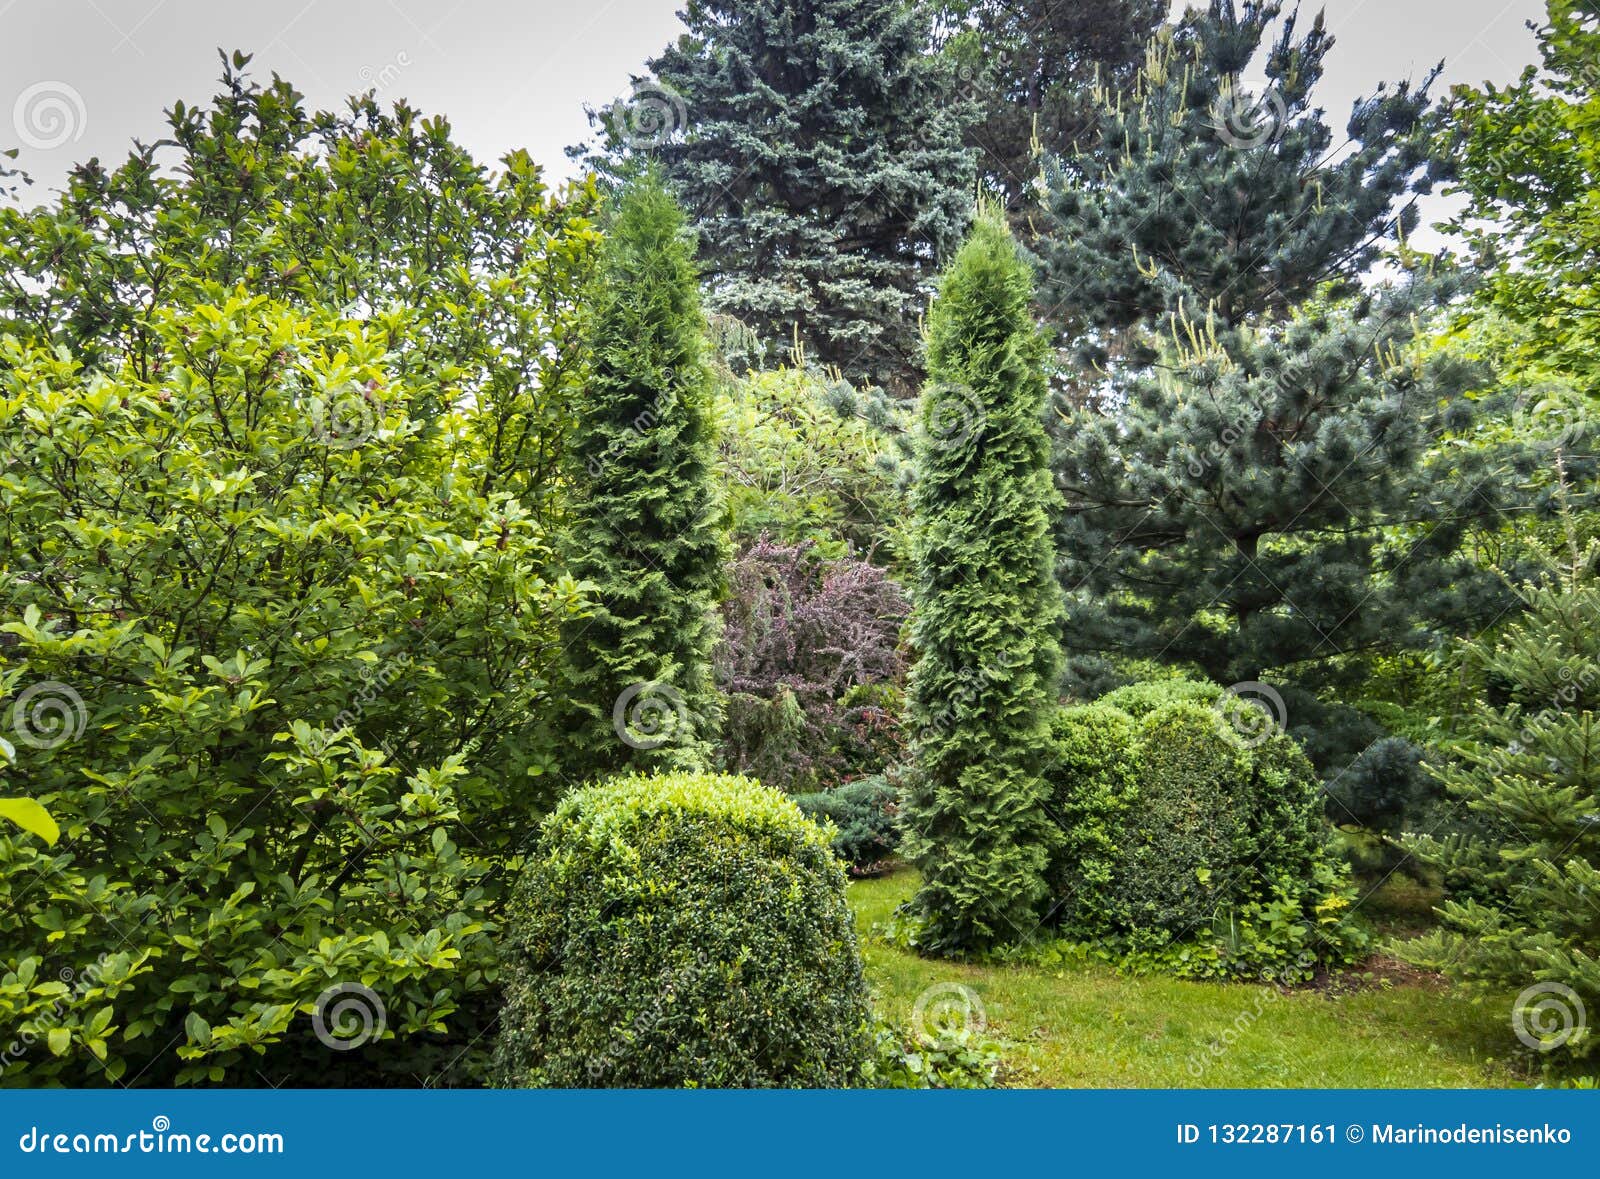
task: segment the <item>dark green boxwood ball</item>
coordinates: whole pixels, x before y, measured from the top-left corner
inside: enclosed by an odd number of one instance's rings
[[[1174,701],[1156,708],[1139,722],[1138,733],[1141,749],[1135,810],[1116,884],[1118,912],[1132,929],[1161,929],[1181,935],[1207,927],[1237,863],[1237,849],[1246,834],[1246,805],[1251,783],[1251,765],[1247,749],[1211,708],[1190,701]]]
[[[1088,933],[1102,926],[1110,909],[1113,883],[1123,854],[1124,829],[1136,794],[1140,761],[1136,723],[1126,712],[1099,703],[1059,709],[1051,721],[1051,759],[1045,775],[1051,790],[1050,817],[1061,827],[1061,841],[1052,851],[1048,872],[1055,922],[1069,929]]]
[[[519,1087],[833,1087],[850,1083],[868,1053],[868,996],[842,869],[826,834],[783,795],[748,778],[688,773],[618,777],[568,796],[544,822],[535,851],[513,894],[505,946],[507,994],[496,1057],[497,1083]]]

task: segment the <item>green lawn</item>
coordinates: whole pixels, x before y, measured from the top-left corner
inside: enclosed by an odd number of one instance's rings
[[[1088,964],[1061,969],[1018,966],[973,966],[926,960],[871,938],[869,931],[914,890],[915,875],[905,871],[849,886],[862,936],[867,973],[884,1014],[908,1026],[918,994],[936,983],[952,981],[970,986],[982,1002],[990,1035],[1005,1060],[1003,1083],[1014,1086],[1075,1087],[1464,1087],[1527,1084],[1505,1061],[1508,1011],[1474,1005],[1435,980],[1415,978],[1387,985],[1369,980],[1335,988],[1286,992],[1262,986],[1123,977],[1108,966]]]

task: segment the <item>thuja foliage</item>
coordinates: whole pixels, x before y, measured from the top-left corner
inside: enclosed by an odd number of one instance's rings
[[[238,62],[210,107],[173,106],[168,133],[115,168],[79,167],[55,205],[0,210],[0,473],[0,692],[17,761],[4,769],[4,791],[40,802],[61,826],[57,845],[0,829],[0,1025],[33,1047],[5,1061],[6,1079],[40,1083],[381,1082],[395,1074],[461,1082],[484,1054],[469,1046],[490,1019],[503,870],[540,805],[553,751],[544,739],[562,622],[581,607],[576,585],[557,572],[554,470],[580,364],[572,300],[591,252],[590,191],[552,194],[523,154],[492,174],[456,145],[445,122],[359,100],[345,114],[308,113],[289,84],[252,85]],[[313,1035],[321,995],[339,982],[369,986],[386,1008],[385,1024],[360,1051],[335,1052]]]
[[[1595,570],[1600,548],[1573,549],[1567,569],[1525,590],[1527,613],[1495,637],[1476,640],[1468,647],[1501,696],[1481,701],[1471,715],[1470,732],[1432,766],[1452,804],[1466,812],[1465,829],[1445,836],[1417,835],[1407,846],[1443,876],[1449,896],[1440,911],[1443,928],[1399,947],[1405,958],[1490,993],[1520,993],[1514,1018],[1528,1043],[1542,1046],[1546,1065],[1558,1072],[1593,1068],[1597,1040],[1583,1013],[1600,1009],[1600,916],[1595,899],[1600,883],[1600,637],[1595,627],[1600,595]]]
[[[917,657],[908,691],[915,766],[906,802],[905,850],[922,871],[923,882],[912,904],[923,925],[919,944],[939,954],[979,950],[1029,933],[1040,912],[1052,828],[1044,813],[1042,768],[1061,657],[1056,635],[1060,610],[1049,537],[1050,487],[1042,413],[1046,391],[1041,367],[1043,344],[1030,314],[1033,291],[1029,271],[1002,220],[988,213],[980,218],[942,282],[929,320],[929,381],[923,391],[913,511],[915,532],[912,643]]]
[[[628,767],[696,768],[706,764],[721,712],[710,669],[723,550],[723,527],[714,486],[710,377],[704,361],[704,322],[699,306],[692,242],[677,204],[653,177],[645,176],[623,191],[601,247],[588,311],[590,367],[570,449],[569,571],[593,589],[590,614],[567,627],[569,693],[577,715],[567,729],[571,773],[588,776]]]
[[[657,81],[645,83],[637,100],[681,106],[682,133],[641,138],[616,125],[633,113],[626,105],[611,116],[613,146],[657,161],[700,232],[709,306],[742,320],[770,345],[786,348],[797,336],[817,363],[853,379],[904,389],[919,366],[917,331],[924,287],[960,240],[971,200],[974,154],[961,143],[968,104],[955,93],[945,61],[927,52],[931,32],[925,8],[896,0],[690,0],[683,13],[687,32],[648,64]]]

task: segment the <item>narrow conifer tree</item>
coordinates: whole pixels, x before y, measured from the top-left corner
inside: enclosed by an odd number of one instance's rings
[[[572,500],[568,567],[574,577],[592,586],[593,612],[571,625],[566,636],[572,716],[568,726],[573,773],[587,778],[630,768],[703,768],[720,715],[710,664],[724,544],[714,488],[710,374],[703,360],[704,321],[699,304],[692,243],[683,215],[655,177],[646,175],[623,190],[600,252],[589,327],[591,372],[570,448]]]
[[[913,585],[913,642],[918,658],[909,683],[915,770],[906,800],[906,849],[924,876],[912,908],[923,921],[918,944],[935,954],[973,952],[1029,933],[1038,919],[1053,831],[1044,810],[1047,792],[1041,777],[1061,656],[1056,636],[1060,611],[1050,538],[1052,489],[1042,415],[1046,396],[1042,342],[1031,317],[1032,277],[1002,219],[986,212],[944,276],[928,324],[929,381],[923,391],[914,520],[917,540]]]

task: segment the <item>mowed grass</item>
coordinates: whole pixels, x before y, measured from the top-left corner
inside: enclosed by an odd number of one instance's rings
[[[1064,968],[968,965],[926,960],[870,937],[872,929],[915,889],[915,873],[905,869],[885,877],[851,883],[850,896],[862,935],[867,973],[882,1012],[907,1027],[919,994],[938,983],[958,982],[976,992],[987,1018],[987,1034],[1005,1061],[1001,1083],[1025,1087],[1474,1087],[1527,1085],[1528,1079],[1505,1059],[1510,1003],[1476,1005],[1436,980],[1412,977],[1388,984],[1353,979],[1337,987],[1286,992],[1266,986],[1121,976],[1111,966],[1088,962]]]

